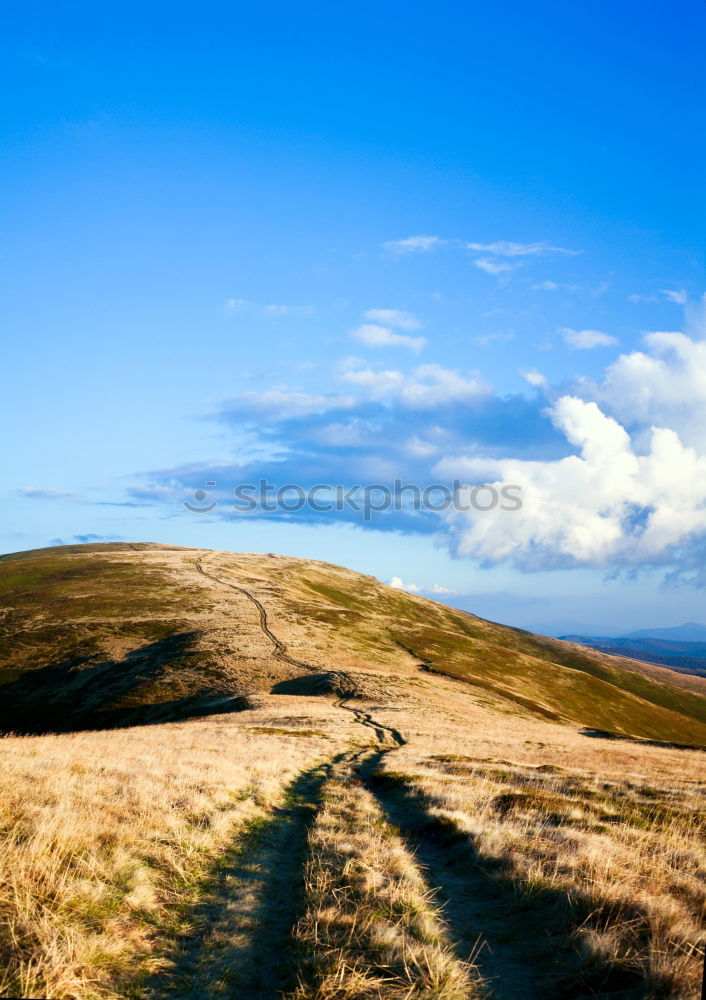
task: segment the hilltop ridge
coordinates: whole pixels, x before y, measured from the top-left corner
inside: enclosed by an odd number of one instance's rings
[[[373,578],[328,563],[271,554],[232,553],[154,544],[107,543],[48,548],[0,556],[0,678],[3,688],[2,727],[22,731],[55,731],[154,722],[247,707],[247,699],[264,693],[330,693],[354,687],[358,696],[443,700],[451,686],[461,684],[467,693],[502,711],[646,739],[706,746],[706,681],[495,623],[418,596],[392,589]]]

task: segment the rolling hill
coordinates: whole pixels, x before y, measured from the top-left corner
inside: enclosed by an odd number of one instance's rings
[[[155,545],[111,544],[45,549],[0,557],[0,995],[63,1000],[492,1000],[569,1000],[605,996],[690,1000],[699,996],[704,943],[706,794],[703,765],[706,736],[706,681],[486,621],[334,565],[274,555],[239,554]]]
[[[0,678],[3,693],[0,724],[5,731],[38,732],[110,727],[171,720],[244,708],[257,693],[388,695],[401,699],[443,698],[450,682],[459,683],[484,703],[521,715],[644,739],[706,746],[706,681],[505,626],[388,587],[376,580],[330,564],[275,555],[237,554],[156,545],[115,543],[43,549],[0,557]]]

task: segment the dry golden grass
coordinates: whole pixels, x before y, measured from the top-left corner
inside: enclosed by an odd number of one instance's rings
[[[503,969],[503,949],[535,965],[539,983],[543,969],[555,964],[547,995],[577,997],[612,991],[619,996],[688,998],[699,996],[706,911],[706,793],[703,753],[595,740],[555,726],[496,719],[486,716],[475,732],[450,721],[434,730],[430,723],[396,754],[388,756],[377,784],[388,811],[418,844],[430,838],[444,844],[446,894],[474,894],[481,904],[465,908],[469,934],[482,933],[490,947],[479,958],[480,968],[495,981],[502,996],[516,970]],[[526,955],[527,926],[533,929],[531,955]],[[482,905],[482,900],[494,896],[501,905]],[[433,849],[427,859],[421,850],[420,859],[434,865]]]
[[[275,981],[297,1000],[397,998],[567,998],[605,994],[685,1000],[696,996],[704,909],[703,754],[589,738],[565,726],[534,721],[480,704],[463,686],[446,681],[424,711],[398,700],[363,705],[373,718],[402,732],[408,743],[398,748],[382,729],[380,767],[371,747],[377,736],[327,697],[259,696],[249,711],[202,720],[107,732],[8,738],[0,741],[1,806],[0,889],[2,991],[6,996],[90,1000],[276,996]]]
[[[299,987],[291,996],[297,1000],[457,1000],[479,995],[473,988],[469,970],[453,953],[444,923],[414,860],[372,796],[355,777],[349,760],[337,766],[325,787],[322,806],[310,836],[306,880],[307,912],[294,932],[304,966]]]
[[[224,711],[224,701],[248,710],[206,719],[106,731],[0,739],[0,992],[7,996],[75,1000],[191,1000],[222,997],[252,1000],[458,1000],[489,995],[497,1000],[570,1000],[611,995],[626,1000],[693,1000],[697,997],[706,903],[704,752],[580,733],[580,725],[604,726],[658,740],[696,741],[704,714],[700,680],[670,685],[668,672],[624,672],[607,657],[571,650],[389,591],[374,580],[322,564],[274,557],[123,549],[73,557],[79,570],[70,587],[62,574],[52,576],[56,602],[37,614],[33,561],[9,567],[12,601],[6,643],[34,665],[39,639],[63,621],[66,648],[35,682],[4,679],[31,721],[72,722],[59,711],[90,694],[107,725],[120,697],[128,720],[163,719],[178,708]],[[128,587],[133,617],[127,617],[120,586],[137,578],[144,590]],[[175,611],[180,611],[181,645],[172,649]],[[93,570],[99,566],[105,587],[96,595]],[[91,657],[75,658],[77,635]],[[64,623],[70,597],[74,618]]]
[[[5,738],[0,741],[0,958],[2,995],[19,997],[88,998],[121,995],[121,987],[154,953],[175,906],[196,899],[199,885],[227,843],[271,810],[281,798],[284,785],[297,773],[331,752],[332,741],[316,732],[329,721],[323,707],[311,719],[317,727],[302,738],[290,721],[257,733],[234,723],[234,717],[215,717],[207,721],[68,735]]]

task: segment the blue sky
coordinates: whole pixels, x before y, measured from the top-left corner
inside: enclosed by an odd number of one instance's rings
[[[705,80],[703,57],[706,8],[682,1],[662,10],[642,4],[471,3],[273,4],[259,11],[246,4],[56,4],[9,3],[2,40],[2,322],[5,333],[4,425],[12,428],[2,469],[4,552],[91,537],[164,541],[237,550],[274,550],[340,562],[501,620],[529,626],[555,621],[612,629],[703,619],[706,516],[705,206],[703,189]],[[262,475],[279,484],[386,482],[398,475],[415,481],[518,482],[527,500],[520,514],[429,517],[383,516],[366,525],[354,517],[234,516],[232,487]],[[197,515],[183,508],[196,489],[215,479],[215,511]]]

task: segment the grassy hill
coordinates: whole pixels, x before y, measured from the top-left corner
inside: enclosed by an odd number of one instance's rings
[[[373,697],[384,693],[402,699],[443,699],[452,682],[461,683],[481,702],[512,713],[645,739],[706,746],[706,682],[487,621],[440,604],[387,587],[374,578],[325,563],[273,555],[235,554],[155,545],[118,543],[43,549],[0,557],[0,678],[3,693],[0,726],[6,730],[32,732],[98,728],[177,719],[244,707],[256,693],[316,694],[338,691]]]
[[[40,1000],[219,1000],[568,1000],[612,996],[627,1000],[697,1000],[704,949],[706,792],[703,782],[705,681],[502,626],[384,586],[377,580],[323,562],[152,545],[89,545],[0,556],[0,973],[0,996]]]

